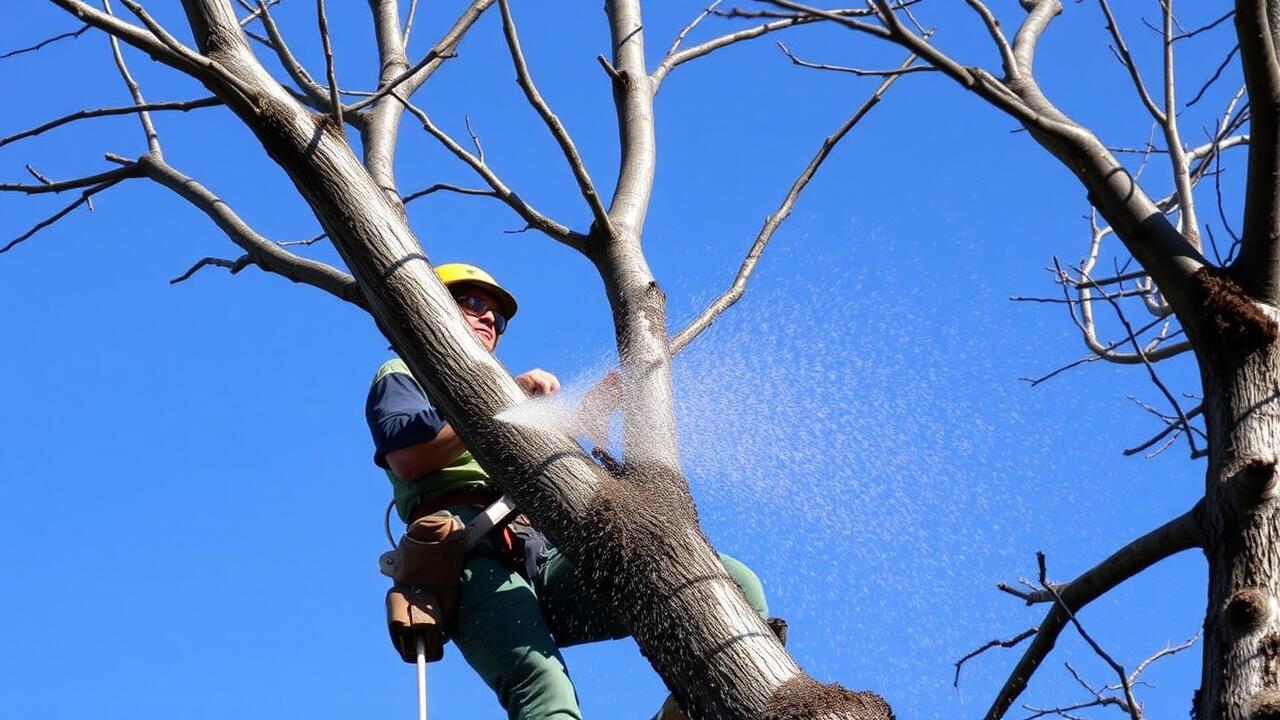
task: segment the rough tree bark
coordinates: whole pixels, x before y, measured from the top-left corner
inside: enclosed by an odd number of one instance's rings
[[[378,94],[336,111],[337,88],[319,88],[302,73],[291,73],[307,93],[289,92],[259,63],[228,0],[182,0],[196,46],[188,49],[153,22],[137,4],[124,0],[147,29],[126,23],[75,0],[52,0],[66,11],[198,79],[253,132],[271,158],[284,169],[351,271],[365,307],[492,477],[572,560],[582,581],[613,609],[692,718],[892,718],[892,712],[880,697],[816,683],[799,668],[726,575],[704,534],[678,462],[664,296],[646,264],[641,243],[656,154],[651,103],[659,81],[646,72],[639,0],[607,0],[622,158],[617,190],[607,211],[579,163],[574,168],[596,221],[585,236],[563,231],[558,239],[586,252],[599,269],[613,310],[624,388],[624,465],[613,475],[582,452],[573,438],[551,431],[499,422],[494,416],[525,398],[507,372],[469,333],[409,227],[394,177],[393,160],[397,131],[409,98],[492,0],[475,1],[423,64],[409,67],[395,0],[371,0],[381,62]],[[128,176],[153,176],[206,209],[245,248],[256,242],[240,220],[152,153],[125,167]],[[508,6],[499,2],[522,87],[537,107],[536,91],[524,72]],[[350,280],[331,272],[315,283],[350,299]],[[339,122],[361,131],[365,158],[356,158]],[[508,192],[507,201],[534,224],[536,213]],[[284,64],[292,65],[274,27],[267,25]],[[288,259],[264,255],[250,260],[287,263]],[[569,155],[572,141],[557,136]]]

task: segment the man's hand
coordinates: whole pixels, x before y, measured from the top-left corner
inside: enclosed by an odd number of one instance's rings
[[[553,393],[560,389],[560,381],[552,374],[543,370],[535,368],[513,378],[519,386],[529,397]]]

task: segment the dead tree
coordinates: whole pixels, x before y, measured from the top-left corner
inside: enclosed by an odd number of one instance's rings
[[[366,309],[485,468],[572,560],[583,583],[614,610],[663,679],[695,718],[801,717],[889,718],[892,712],[877,695],[817,684],[796,664],[726,576],[703,533],[679,463],[671,385],[671,355],[737,299],[769,238],[826,155],[889,86],[887,79],[853,117],[828,138],[759,233],[732,288],[674,342],[668,339],[664,294],[648,268],[641,241],[656,164],[653,97],[674,68],[725,46],[819,18],[769,20],[688,47],[681,44],[705,12],[684,28],[656,66],[649,66],[639,0],[606,0],[609,56],[598,59],[611,82],[618,120],[620,172],[611,198],[601,193],[563,124],[540,93],[522,51],[512,8],[503,0],[473,0],[428,53],[412,62],[404,49],[416,2],[403,15],[397,0],[369,0],[380,72],[371,90],[355,95],[341,91],[322,0],[315,13],[327,60],[324,76],[310,74],[293,54],[267,3],[242,0],[240,16],[229,0],[182,0],[192,44],[158,22],[136,0],[120,0],[134,18],[127,20],[78,0],[50,0],[70,17],[109,36],[117,66],[135,101],[130,106],[83,111],[1,139],[3,145],[94,116],[133,113],[141,122],[148,148],[139,156],[106,155],[112,167],[90,176],[54,182],[32,170],[36,182],[0,184],[4,192],[75,194],[70,205],[2,247],[6,252],[118,183],[145,178],[175,193],[211,219],[243,252],[236,258],[204,258],[183,277],[211,265],[237,271],[250,265],[317,288]],[[623,386],[623,463],[602,468],[563,432],[504,424],[494,417],[525,398],[506,370],[470,335],[407,222],[405,203],[428,192],[462,189],[443,185],[403,196],[392,166],[405,112],[481,177],[487,189],[468,191],[498,198],[532,228],[585,255],[599,270],[613,314]],[[590,215],[589,227],[575,229],[536,209],[504,182],[478,151],[469,151],[411,102],[414,94],[452,56],[466,33],[484,12],[498,12],[518,84],[558,145]],[[152,113],[224,105],[289,177],[347,266],[347,272],[297,255],[255,231],[209,188],[183,173],[165,156]],[[127,70],[122,44],[202,83],[211,96],[184,102],[148,103]],[[259,61],[258,52],[274,53],[288,78],[277,78]],[[359,133],[362,156],[355,155],[347,131]],[[838,17],[866,16],[865,10],[837,12]]]
[[[1017,23],[1001,22],[983,0],[966,0],[967,10],[989,38],[1000,68],[992,71],[949,55],[930,41],[920,9],[872,0],[876,18],[851,18],[789,0],[768,0],[770,11],[743,9],[731,14],[756,17],[824,19],[857,33],[899,45],[918,55],[922,62],[1013,120],[1080,181],[1093,208],[1089,252],[1078,266],[1052,268],[1065,297],[1041,299],[1066,304],[1091,353],[1076,364],[1100,360],[1139,366],[1159,390],[1167,409],[1147,406],[1167,423],[1164,430],[1129,454],[1185,439],[1193,458],[1207,457],[1204,498],[1186,513],[1132,542],[1069,583],[1048,583],[1041,568],[1041,583],[1026,590],[1005,589],[1027,602],[1051,606],[1040,625],[1012,640],[990,644],[1009,646],[1033,638],[986,715],[1004,717],[1065,628],[1073,623],[1092,645],[1074,614],[1108,590],[1175,553],[1199,547],[1208,556],[1208,608],[1204,623],[1202,684],[1195,696],[1195,718],[1241,720],[1280,717],[1280,612],[1280,557],[1275,552],[1280,524],[1276,469],[1280,453],[1280,424],[1276,423],[1280,365],[1277,324],[1280,315],[1280,161],[1276,134],[1280,124],[1280,1],[1239,0],[1199,28],[1188,29],[1178,22],[1171,0],[1145,6],[1160,19],[1145,24],[1159,39],[1159,81],[1148,84],[1108,0],[1080,5],[1051,0],[1021,0],[1025,14]],[[1097,11],[1114,55],[1138,97],[1131,103],[1150,114],[1156,139],[1141,148],[1113,147],[1061,110],[1038,84],[1033,65],[1038,42],[1065,7],[1071,12]],[[1203,96],[1204,89],[1181,102],[1175,87],[1175,46],[1233,22],[1236,37],[1220,66],[1206,68],[1207,87],[1238,61],[1245,82],[1201,143],[1187,143],[1179,115]],[[1193,350],[1203,385],[1199,407],[1185,408],[1157,376],[1153,363]],[[1248,147],[1248,171],[1240,233],[1223,209],[1218,173],[1223,154],[1233,147]],[[1235,241],[1224,254],[1196,205],[1196,187],[1210,177],[1217,192],[1220,224]],[[1174,188],[1167,197],[1149,191],[1141,178],[1146,163],[1168,161]],[[1101,245],[1107,237],[1117,237],[1136,266],[1097,269]],[[1118,673],[1125,696],[1095,703],[1116,705],[1136,719],[1143,713],[1129,690],[1129,674],[1093,645]],[[1100,339],[1098,312],[1114,313],[1121,328],[1117,341]],[[1155,319],[1141,324],[1129,321],[1122,303],[1141,303]],[[789,49],[793,62],[840,72],[858,70],[812,61]],[[1061,708],[1038,713],[1067,715]],[[1132,172],[1121,158],[1136,160]]]

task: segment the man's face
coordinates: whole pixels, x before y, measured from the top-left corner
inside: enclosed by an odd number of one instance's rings
[[[466,286],[453,293],[459,305],[460,312],[474,335],[490,352],[494,351],[498,342],[499,334],[497,328],[499,323],[500,307],[498,300],[493,294],[482,288],[474,286]]]

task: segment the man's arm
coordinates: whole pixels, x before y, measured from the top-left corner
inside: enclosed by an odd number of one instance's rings
[[[398,478],[412,480],[424,477],[441,469],[456,460],[467,448],[449,424],[445,423],[431,440],[418,443],[386,453],[385,458],[387,464]]]
[[[392,372],[382,376],[371,389],[366,408],[367,419],[375,440],[375,463],[390,470],[401,479],[414,480],[436,472],[456,460],[467,449],[450,424],[439,417],[412,376],[402,372]],[[555,392],[560,386],[558,379],[552,374],[539,369],[534,369],[515,377],[517,384],[531,396]]]

